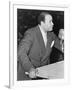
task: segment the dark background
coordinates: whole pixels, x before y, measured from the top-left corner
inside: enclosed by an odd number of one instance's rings
[[[48,12],[52,15],[53,19],[54,27],[53,26],[53,31],[57,36],[60,28],[64,28],[64,11],[58,11],[44,10],[39,10],[25,9],[17,9],[17,43],[19,46],[19,43],[23,37],[25,32],[27,29],[35,26],[38,25],[37,19],[40,13],[44,11]],[[52,59],[51,63],[57,62],[59,57],[61,57],[60,55],[62,55],[62,58],[62,59],[61,59],[58,61],[62,60],[63,58],[63,54],[64,53],[62,53],[55,48],[53,46],[53,50],[51,54],[51,61]]]

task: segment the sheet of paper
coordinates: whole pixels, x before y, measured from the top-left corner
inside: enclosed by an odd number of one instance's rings
[[[36,76],[46,78],[52,79],[56,79],[57,77],[57,79],[64,78],[64,61],[62,61],[52,64],[44,66],[37,68],[38,70],[38,74],[37,72]]]

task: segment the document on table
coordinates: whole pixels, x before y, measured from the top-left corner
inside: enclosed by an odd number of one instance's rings
[[[51,64],[37,68],[38,70],[37,74],[36,75],[36,76],[50,79],[61,79],[62,78],[63,80],[64,76],[64,61],[59,61],[61,62],[57,62],[53,64]]]

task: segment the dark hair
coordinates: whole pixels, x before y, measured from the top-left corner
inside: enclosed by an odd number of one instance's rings
[[[42,20],[44,23],[45,19],[45,16],[48,15],[52,15],[50,13],[46,12],[41,12],[39,16],[38,17],[38,25],[39,23],[40,25]]]

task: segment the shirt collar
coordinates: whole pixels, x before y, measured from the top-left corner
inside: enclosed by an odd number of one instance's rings
[[[45,34],[46,36],[47,33],[47,31],[46,33],[40,25],[39,26],[41,33]]]

